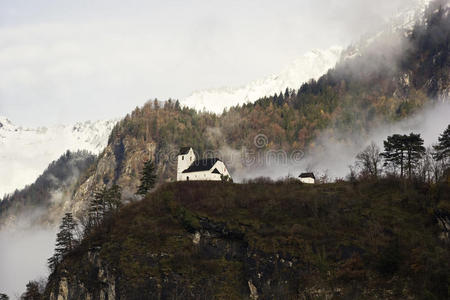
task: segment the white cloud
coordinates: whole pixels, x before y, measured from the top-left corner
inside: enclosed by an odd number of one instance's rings
[[[264,1],[168,1],[163,3],[154,1],[134,1],[125,3],[120,1],[77,1],[34,1],[3,1],[0,5],[0,86],[0,115],[6,115],[18,123],[26,125],[46,125],[50,123],[71,122],[88,119],[101,119],[121,116],[149,98],[185,97],[195,90],[225,86],[238,86],[277,72],[290,62],[313,48],[327,48],[332,45],[346,44],[377,24],[410,1],[403,0],[379,1],[375,4],[362,5],[359,0],[297,1],[290,0],[282,2]]]
[[[19,299],[20,294],[26,290],[25,285],[31,280],[36,280],[44,277],[48,275],[48,269],[46,265],[46,261],[53,253],[56,234],[56,228],[46,228],[42,227],[38,228],[30,229],[28,225],[22,224],[24,227],[19,226],[13,229],[2,229],[0,232],[0,292],[5,293],[12,299]]]

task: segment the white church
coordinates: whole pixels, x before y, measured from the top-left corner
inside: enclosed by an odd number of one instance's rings
[[[223,176],[231,177],[224,163],[218,158],[196,159],[193,149],[190,146],[181,148],[178,156],[177,173],[177,181],[221,181]]]
[[[307,184],[315,184],[315,180],[316,180],[314,173],[303,173],[299,175],[299,178],[300,182]]]

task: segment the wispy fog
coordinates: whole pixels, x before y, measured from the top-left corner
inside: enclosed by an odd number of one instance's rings
[[[249,172],[245,170],[233,174],[235,180],[240,181],[257,177],[269,177],[273,179],[279,179],[288,176],[296,177],[301,173],[307,171],[312,171],[317,174],[321,175],[326,174],[331,178],[344,178],[349,172],[349,166],[354,164],[356,155],[369,145],[373,141],[383,150],[383,141],[390,135],[397,133],[401,134],[420,133],[425,142],[425,146],[430,146],[437,143],[438,138],[450,123],[450,101],[445,101],[430,105],[414,116],[399,122],[384,125],[373,129],[366,135],[354,135],[343,132],[331,134],[325,133],[318,137],[315,142],[317,146],[303,157],[301,160],[291,161],[282,164],[274,162],[267,166],[254,169]]]
[[[35,204],[23,207],[19,212],[13,209],[4,213],[0,222],[0,293],[5,293],[12,297],[18,296],[25,290],[25,286],[28,281],[48,277],[47,260],[53,253],[58,225],[65,211],[69,210],[71,197],[74,184],[80,177],[80,166],[88,158],[88,154],[77,153],[64,164],[60,163],[59,169],[54,171],[65,172],[65,178],[60,179],[51,173],[45,173],[45,177],[41,181],[46,180],[52,183],[55,188],[49,190],[49,199],[38,199],[44,202],[39,206]],[[29,190],[30,195],[34,192]]]
[[[21,220],[21,224],[15,228],[4,229],[0,231],[0,293],[5,293],[13,299],[18,298],[23,291],[24,293],[26,283],[31,280],[36,280],[48,276],[48,270],[46,265],[46,261],[53,253],[56,232],[55,228],[36,227],[32,228],[27,224],[26,220]]]

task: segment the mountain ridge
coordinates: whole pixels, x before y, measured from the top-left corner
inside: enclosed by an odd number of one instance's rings
[[[297,88],[303,83],[311,79],[316,79],[324,74],[337,63],[343,49],[337,45],[325,50],[313,50],[298,58],[280,72],[262,79],[253,81],[248,84],[238,87],[228,87],[218,88],[196,91],[186,98],[181,100],[181,104],[200,111],[205,110],[209,112],[222,113],[224,109],[234,106],[256,101],[257,99],[277,93],[283,92],[288,88],[292,89]]]
[[[81,150],[86,150],[95,154],[100,153],[106,145],[111,131],[117,122],[116,120],[90,121],[80,122],[70,125],[59,125],[33,128],[16,125],[6,117],[0,117],[0,163],[2,167],[0,170],[0,196],[10,193],[32,183],[42,173],[49,163],[58,158],[68,150],[74,151]]]

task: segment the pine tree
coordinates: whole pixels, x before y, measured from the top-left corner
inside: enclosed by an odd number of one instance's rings
[[[155,186],[157,177],[156,174],[156,167],[152,160],[149,160],[145,162],[141,178],[141,183],[136,194],[139,195],[145,196],[148,192],[150,190]]]
[[[49,268],[51,272],[54,272],[59,263],[60,263],[61,259],[60,255],[55,252],[53,256],[50,257],[47,261],[48,268]]]
[[[60,230],[57,236],[56,247],[55,251],[63,256],[73,249],[74,245],[74,232],[76,224],[71,213],[66,213],[62,220],[62,222],[59,228]]]
[[[103,189],[97,190],[95,191],[93,196],[90,201],[89,206],[89,222],[91,226],[98,226],[100,223],[105,213],[106,209],[106,202],[105,200],[107,196],[108,191],[106,187],[101,188]]]
[[[35,281],[30,281],[26,286],[26,291],[21,297],[21,299],[26,300],[38,300],[42,299],[42,296],[39,290],[39,286],[37,282]]]
[[[116,184],[114,184],[111,188],[107,190],[104,196],[105,198],[104,200],[106,208],[108,212],[114,211],[119,209],[121,205],[121,187]]]
[[[424,141],[420,136],[421,135],[412,133],[409,135],[403,135],[395,134],[388,137],[384,144],[385,151],[381,154],[385,160],[385,166],[391,163],[395,167],[400,167],[400,174],[402,178],[404,175],[405,169],[407,169],[409,178],[413,177],[412,176],[412,171],[415,165],[425,153],[425,149],[423,145]]]
[[[56,240],[55,252],[53,256],[48,259],[48,266],[53,273],[56,267],[64,256],[71,251],[74,247],[75,242],[74,235],[76,224],[71,213],[66,213],[62,220]]]
[[[9,300],[9,296],[5,295],[7,294],[0,293],[0,300]]]
[[[88,216],[88,221],[85,225],[84,230],[85,234],[89,232],[93,227],[100,225],[103,219],[109,214],[119,209],[121,205],[121,188],[115,183],[110,189],[104,187],[95,191],[93,196],[90,201],[89,205]]]
[[[179,100],[176,100],[175,104],[175,108],[177,111],[181,110],[181,108]]]
[[[412,178],[412,170],[425,153],[426,151],[425,147],[423,146],[424,142],[425,141],[421,138],[420,134],[416,134],[412,133],[409,136],[405,136],[405,142],[406,140],[405,148],[407,155],[406,168],[407,166],[409,178]]]
[[[396,167],[400,167],[400,174],[402,178],[404,174],[405,149],[404,151],[405,140],[405,136],[397,134],[393,135],[388,137],[386,141],[384,141],[384,152],[380,155],[383,156],[385,161],[384,165],[386,166],[390,164]]]
[[[289,99],[290,93],[289,88],[286,88],[284,95],[284,99],[286,100]]]
[[[445,163],[447,163],[450,158],[450,125],[448,125],[447,129],[441,134],[438,140],[438,144],[433,147],[435,151],[434,156],[433,156],[435,160]]]

